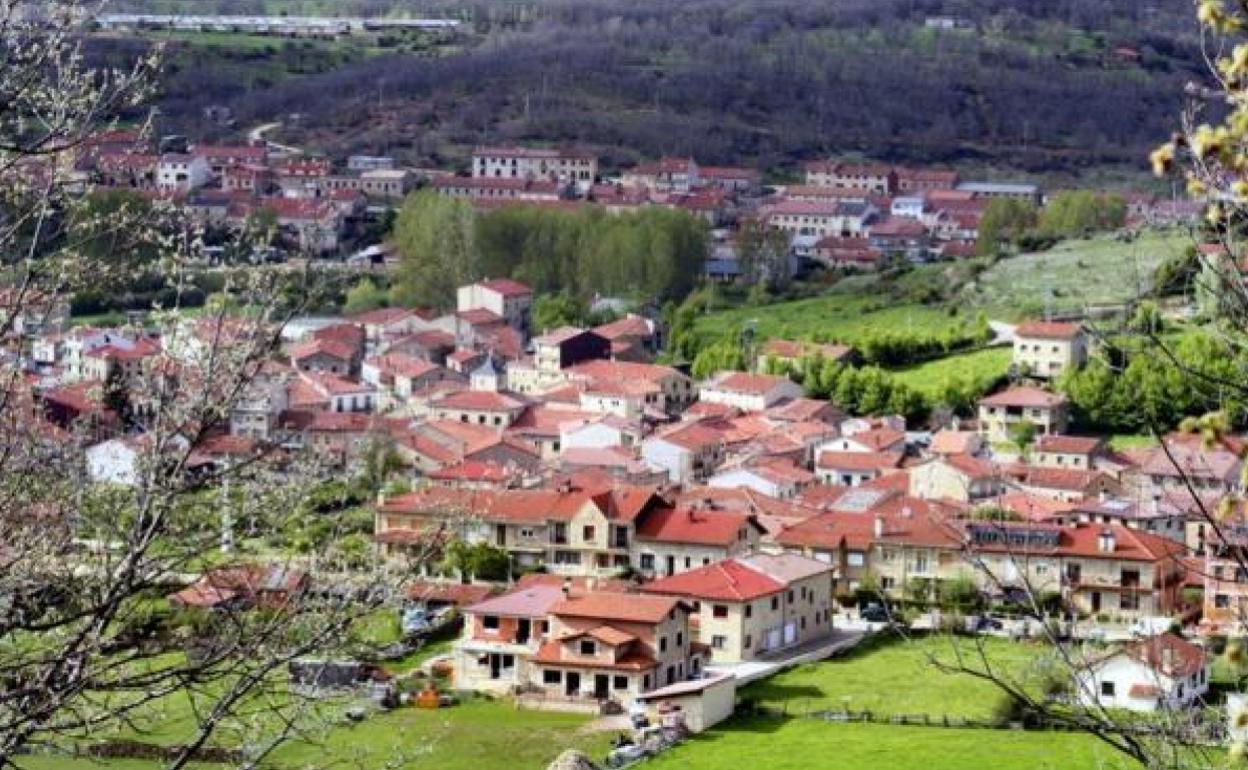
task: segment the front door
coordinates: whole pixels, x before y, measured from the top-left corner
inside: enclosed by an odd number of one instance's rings
[[[489,655],[490,663],[490,678],[496,680],[500,678],[501,666],[501,654],[493,653]]]
[[[567,672],[565,676],[565,694],[568,696],[574,696],[579,694],[581,684],[579,672]]]
[[[594,695],[597,700],[606,700],[609,696],[609,676],[604,674],[595,674]]]
[[[1101,610],[1101,592],[1092,592],[1091,597],[1091,604],[1092,612],[1096,613]]]

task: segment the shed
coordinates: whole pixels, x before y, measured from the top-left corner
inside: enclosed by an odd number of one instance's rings
[[[735,707],[736,679],[729,673],[700,679],[681,682],[651,691],[636,697],[636,702],[657,705],[664,702],[679,707],[685,714],[686,727],[693,733],[699,733],[730,717]]]

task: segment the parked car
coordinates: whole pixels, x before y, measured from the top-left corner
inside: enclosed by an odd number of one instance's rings
[[[891,612],[885,606],[873,603],[868,605],[860,610],[859,615],[862,620],[875,623],[888,623],[893,622],[894,618]]]
[[[968,628],[973,632],[981,632],[1000,631],[1004,629],[1004,625],[1002,621],[985,613],[968,619]]]

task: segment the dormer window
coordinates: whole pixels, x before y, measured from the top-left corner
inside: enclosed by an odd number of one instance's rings
[[[584,639],[579,642],[579,654],[586,656],[596,656],[596,643],[592,640]]]

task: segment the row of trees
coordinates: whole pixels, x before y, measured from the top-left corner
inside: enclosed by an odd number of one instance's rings
[[[1075,190],[1055,193],[1042,208],[1027,200],[999,198],[990,202],[981,220],[977,248],[981,255],[990,256],[1000,253],[1003,248],[1012,245],[1024,250],[1033,250],[1046,247],[1059,239],[1086,236],[1096,232],[1116,229],[1123,226],[1126,220],[1126,207],[1122,196],[1085,190]]]
[[[526,283],[541,293],[565,292],[582,298],[598,293],[663,299],[684,297],[693,287],[708,249],[705,222],[683,212],[659,208],[615,215],[590,207],[573,209],[515,206],[478,214],[468,202],[420,191],[404,202],[396,220],[392,239],[402,258],[389,294],[391,303],[408,306],[446,307],[453,302],[456,287],[484,276],[509,276]]]

